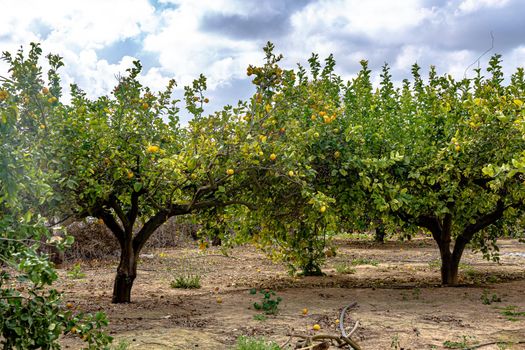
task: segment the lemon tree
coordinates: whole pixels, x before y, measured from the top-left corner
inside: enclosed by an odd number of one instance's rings
[[[393,89],[384,73],[380,89],[374,92],[367,81],[366,88],[358,88],[359,78],[347,92],[347,116],[355,124],[347,131],[348,137],[363,145],[360,156],[349,163],[359,174],[361,189],[367,193],[376,213],[395,227],[400,225],[408,236],[420,228],[428,230],[437,243],[442,260],[441,277],[443,284],[453,285],[458,283],[458,264],[468,243],[475,249],[480,249],[488,257],[495,257],[497,250],[496,239],[503,234],[505,225],[514,221],[523,213],[523,184],[516,172],[509,172],[512,159],[523,152],[525,145],[522,134],[517,127],[524,118],[520,102],[523,98],[523,69],[514,74],[509,85],[504,86],[499,55],[495,55],[490,61],[485,78],[479,69],[475,78],[456,81],[450,75],[440,76],[431,67],[427,83],[421,76],[417,65],[412,66],[413,82],[405,81],[400,89]],[[354,102],[362,96],[370,100],[358,109]],[[361,77],[367,76],[363,71]]]
[[[60,335],[79,330],[78,334],[87,342],[87,349],[107,348],[112,339],[99,330],[108,324],[104,314],[88,315],[74,314],[64,306],[60,294],[51,285],[58,278],[52,265],[39,249],[43,244],[56,246],[62,250],[71,243],[71,239],[53,235],[46,226],[47,222],[40,214],[55,202],[56,196],[51,187],[53,176],[44,170],[49,160],[41,142],[45,138],[48,118],[54,111],[60,92],[56,78],[56,70],[62,65],[58,56],[48,56],[50,69],[48,73],[50,87],[45,87],[39,62],[41,48],[34,43],[26,57],[21,49],[14,56],[5,51],[1,57],[10,65],[9,75],[0,76],[0,172],[0,260],[3,267],[0,276],[0,343],[6,349],[59,349],[58,339]]]
[[[335,230],[338,217],[334,199],[325,193],[331,184],[330,164],[338,162],[342,152],[334,142],[333,134],[339,133],[337,117],[340,113],[340,80],[332,74],[333,62],[331,56],[327,61],[325,67],[321,68],[316,55],[311,58],[309,73],[301,66],[297,71],[284,69],[278,66],[282,56],[274,54],[274,45],[269,43],[264,49],[266,55],[264,64],[260,67],[249,66],[247,72],[256,87],[256,92],[250,101],[251,110],[246,123],[252,134],[254,153],[259,155],[261,164],[253,192],[257,199],[257,210],[250,212],[258,229],[253,234],[253,240],[272,257],[287,262],[292,272],[299,271],[306,275],[319,275],[327,251],[331,251],[329,234]]]

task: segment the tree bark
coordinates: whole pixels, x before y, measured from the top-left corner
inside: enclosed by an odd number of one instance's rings
[[[380,243],[384,243],[385,235],[386,235],[385,228],[383,224],[379,224],[375,229],[375,242]]]
[[[112,303],[131,303],[131,290],[137,274],[137,263],[138,253],[133,249],[132,240],[128,238],[121,246],[121,252],[120,261],[114,283]]]
[[[453,255],[450,251],[449,245],[445,246],[440,246],[441,262],[441,281],[442,285],[454,286],[458,284],[458,275],[459,259]]]

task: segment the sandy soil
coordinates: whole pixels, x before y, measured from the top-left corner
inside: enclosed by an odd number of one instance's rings
[[[525,315],[503,316],[503,309],[511,307],[512,311],[525,312],[525,245],[514,240],[500,241],[501,261],[497,263],[483,260],[481,254],[466,253],[460,266],[462,287],[439,287],[438,251],[431,240],[378,244],[360,241],[339,240],[338,254],[328,260],[324,267],[325,277],[291,277],[284,266],[272,262],[251,247],[240,247],[229,251],[229,257],[224,256],[215,247],[200,253],[196,246],[150,251],[142,257],[130,304],[111,305],[111,289],[117,261],[102,261],[80,262],[86,277],[77,280],[67,276],[67,266],[60,273],[59,289],[64,290],[66,301],[72,302],[77,310],[90,312],[104,309],[111,321],[109,330],[116,340],[129,342],[129,349],[232,349],[239,335],[260,336],[284,344],[289,332],[313,335],[312,325],[319,324],[322,329],[316,333],[339,335],[336,321],[342,308],[355,301],[358,305],[349,311],[345,323],[350,327],[359,319],[359,327],[352,337],[365,349],[444,349],[448,346],[474,345],[489,342],[512,342],[525,341]],[[270,315],[261,320],[260,312],[253,308],[253,303],[261,300],[261,294],[251,295],[250,288],[273,289],[282,298],[277,315]],[[188,290],[170,288],[170,283],[176,276],[188,272],[200,274],[203,288]],[[82,345],[74,337],[65,337],[63,341],[65,349],[79,349]],[[479,349],[525,349],[525,344],[484,346]],[[370,263],[349,266],[350,273],[341,273],[341,265],[366,260]],[[491,304],[483,304],[483,294]],[[493,297],[502,301],[490,301]],[[309,312],[303,316],[303,308]]]

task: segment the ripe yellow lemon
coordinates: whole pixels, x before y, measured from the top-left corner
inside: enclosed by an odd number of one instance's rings
[[[308,309],[307,308],[303,308],[302,313],[303,315],[307,315],[308,313]]]
[[[319,331],[321,328],[319,324],[314,324],[316,325],[313,325],[312,329],[315,331]]]
[[[326,210],[327,209],[326,206],[324,206],[324,205],[320,207],[319,211],[322,213],[324,213]]]
[[[234,169],[230,169],[232,168],[228,169],[227,169],[226,173],[228,174],[226,175],[233,175],[235,173]]]
[[[154,145],[151,145],[147,147],[146,151],[149,153],[156,153],[158,152],[160,148],[158,146]]]
[[[273,161],[277,158],[276,154],[272,153],[269,158],[271,158],[269,159]]]
[[[288,173],[289,176],[292,177],[294,176],[294,173],[291,169]]]

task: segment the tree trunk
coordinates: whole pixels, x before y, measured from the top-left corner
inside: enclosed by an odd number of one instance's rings
[[[453,286],[458,284],[458,273],[459,259],[454,258],[450,251],[449,246],[443,249],[440,246],[441,260],[441,281],[443,285]]]
[[[385,228],[383,224],[379,224],[375,229],[375,242],[382,243],[384,243],[385,235],[386,235]]]
[[[121,244],[121,254],[120,261],[114,283],[112,303],[131,303],[131,291],[135,277],[136,279],[138,253],[133,249],[132,240],[130,239]]]

